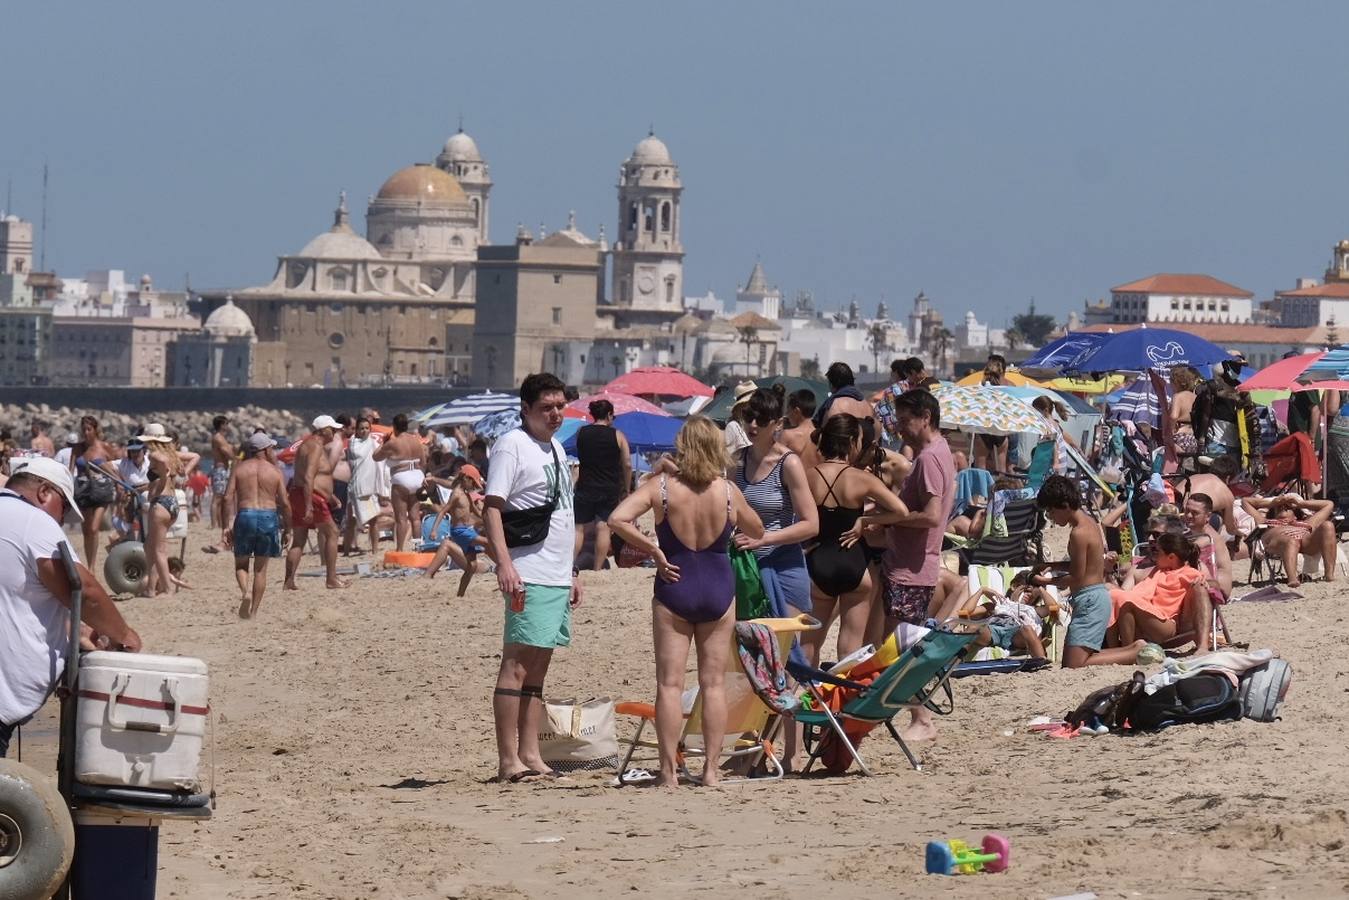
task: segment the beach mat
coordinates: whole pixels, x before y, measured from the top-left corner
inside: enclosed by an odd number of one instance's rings
[[[953,670],[952,677],[957,678],[981,675],[989,675],[1019,672],[1032,672],[1046,667],[1050,664],[1048,659],[1028,658],[1006,658],[1002,659],[962,662]]]
[[[1305,599],[1301,593],[1294,590],[1282,589],[1275,585],[1267,586],[1240,596],[1234,596],[1230,602],[1234,603],[1241,602],[1282,602]]]

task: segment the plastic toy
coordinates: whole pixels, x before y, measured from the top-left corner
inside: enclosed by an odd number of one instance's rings
[[[1010,862],[1010,843],[1008,839],[995,833],[989,833],[983,839],[981,849],[973,847],[960,840],[928,842],[926,849],[926,870],[928,874],[956,875],[961,874],[972,874],[984,871],[995,873],[1006,871]]]

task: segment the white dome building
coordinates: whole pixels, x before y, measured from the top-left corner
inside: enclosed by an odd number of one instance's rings
[[[256,338],[255,329],[247,314],[234,304],[233,297],[229,297],[224,305],[213,311],[205,320],[203,330],[211,336],[224,338],[239,337]]]
[[[436,167],[455,178],[467,196],[473,209],[478,231],[478,243],[489,244],[489,197],[492,185],[488,164],[484,160],[474,139],[463,131],[462,127],[446,141],[442,151],[435,160]]]

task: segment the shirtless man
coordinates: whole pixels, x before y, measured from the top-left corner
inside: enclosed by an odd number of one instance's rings
[[[339,427],[338,423],[329,415],[320,415],[311,423],[312,433],[302,441],[295,457],[294,472],[288,496],[294,535],[286,556],[284,590],[298,590],[295,579],[311,527],[317,529],[321,557],[326,570],[326,586],[331,589],[344,588],[349,584],[338,578],[336,572],[339,538],[333,515],[333,506],[338,503],[334,495],[333,468],[327,449]]]
[[[1072,618],[1064,642],[1062,665],[1066,668],[1077,668],[1089,665],[1122,664],[1131,665],[1139,662],[1139,651],[1148,645],[1141,638],[1124,647],[1103,649],[1112,611],[1112,601],[1104,576],[1104,543],[1100,526],[1086,510],[1082,509],[1078,486],[1066,476],[1050,475],[1037,495],[1037,503],[1055,525],[1071,527],[1068,545],[1068,573],[1043,572],[1031,577],[1030,584],[1036,587],[1054,585],[1071,590]]]
[[[417,496],[425,481],[426,448],[416,434],[408,430],[408,417],[401,413],[393,417],[393,432],[373,455],[375,461],[384,460],[388,462],[392,478],[391,500],[395,519],[395,549],[401,552],[414,529],[417,505]]]
[[[38,455],[49,458],[54,457],[56,451],[53,443],[46,433],[47,423],[37,420],[32,420],[30,427],[30,449]]]
[[[1176,483],[1178,489],[1185,491],[1186,495],[1200,493],[1210,497],[1212,504],[1212,511],[1220,516],[1226,533],[1226,539],[1230,542],[1242,537],[1238,531],[1235,515],[1235,501],[1229,484],[1239,470],[1239,464],[1234,456],[1227,455],[1215,458],[1209,467],[1209,472],[1193,475]]]
[[[230,521],[226,516],[233,514],[233,522],[222,529],[222,545],[234,547],[235,573],[240,592],[239,618],[246,619],[256,616],[265,591],[267,569],[270,558],[279,558],[291,535],[291,510],[280,471],[276,465],[274,450],[275,443],[265,432],[249,436],[245,446],[245,459],[232,468],[225,490],[221,494],[221,521]],[[249,587],[249,559],[253,561],[251,593]]]
[[[476,556],[490,548],[483,532],[481,501],[475,501],[471,493],[483,491],[483,478],[474,465],[466,464],[460,470],[452,485],[450,499],[440,508],[430,533],[437,534],[441,520],[448,514],[451,521],[451,534],[441,542],[432,563],[424,570],[424,578],[433,579],[448,559],[452,559],[463,572],[460,582],[457,596],[463,597],[476,569]]]
[[[213,466],[210,473],[212,496],[210,512],[211,524],[224,530],[229,522],[225,512],[225,496],[230,479],[230,472],[236,458],[236,451],[229,438],[228,428],[230,421],[225,415],[214,417],[212,425],[211,452]],[[220,549],[226,549],[222,543]]]
[[[1218,532],[1213,528],[1211,519],[1213,510],[1212,499],[1204,493],[1195,492],[1187,495],[1182,508],[1182,515],[1189,530],[1191,539],[1199,550],[1201,562],[1204,566],[1211,594],[1215,592],[1219,595],[1215,600],[1221,604],[1231,597],[1233,586],[1232,562],[1228,548]]]
[[[815,428],[811,418],[815,410],[816,400],[814,392],[808,389],[801,389],[789,395],[787,399],[787,417],[788,427],[782,430],[779,441],[799,455],[807,467],[813,466],[819,461],[812,438]]]

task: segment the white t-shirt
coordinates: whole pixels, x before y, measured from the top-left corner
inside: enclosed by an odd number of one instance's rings
[[[66,446],[56,451],[54,458],[57,462],[68,468],[70,467],[71,459],[74,449],[70,446]]]
[[[37,567],[38,559],[55,557],[60,543],[72,548],[58,524],[45,512],[25,502],[12,492],[0,490],[0,721],[12,725],[37,712],[55,687],[64,667],[64,659],[69,640],[70,624],[68,609],[40,582]]]
[[[556,439],[546,442],[535,441],[522,427],[505,434],[493,444],[485,491],[486,495],[503,498],[507,509],[519,510],[545,505],[557,493],[558,498],[546,538],[539,544],[510,548],[510,555],[517,572],[524,583],[555,586],[569,586],[572,582],[572,570],[574,562],[575,521],[573,505],[573,490],[564,449]],[[556,451],[556,463],[549,446]]]
[[[149,457],[147,453],[142,458],[141,464],[138,466],[128,457],[119,460],[117,466],[119,477],[123,482],[135,488],[149,483],[148,475]]]

